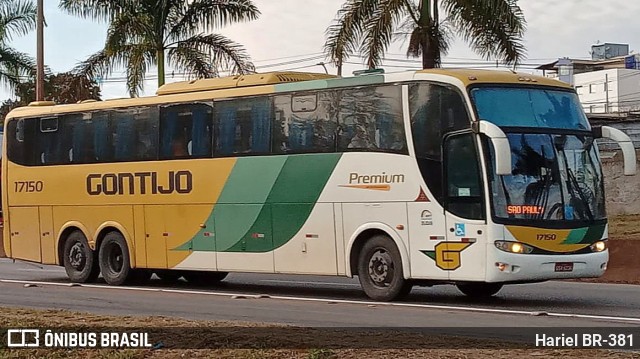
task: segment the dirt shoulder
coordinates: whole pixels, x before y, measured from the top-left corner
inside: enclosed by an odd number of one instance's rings
[[[266,325],[260,323],[191,321],[161,317],[125,317],[105,316],[64,311],[0,308],[0,328],[32,328],[45,326],[57,332],[55,328],[75,324],[86,328],[135,328],[140,331],[162,328],[183,328],[182,332],[174,330],[178,337],[164,337],[164,347],[157,349],[8,349],[0,350],[0,358],[32,358],[37,357],[78,359],[83,358],[214,358],[307,358],[311,359],[346,358],[471,358],[490,359],[534,356],[538,358],[581,358],[585,357],[600,358],[635,358],[638,354],[600,350],[556,349],[507,349],[515,347],[513,343],[484,341],[441,336],[427,336],[417,333],[361,333],[349,331],[330,333],[324,330]],[[391,340],[401,340],[402,346],[415,348],[434,347],[443,349],[348,349],[354,343],[359,343],[358,347],[379,347],[380,341]],[[171,346],[177,341],[184,343],[202,343],[218,349],[175,349]],[[329,347],[340,347],[336,343],[344,344],[340,350],[323,347],[309,348],[307,341],[321,341],[327,339],[336,341]],[[279,337],[271,334],[283,328],[296,330],[295,338]],[[243,331],[237,328],[253,328],[252,336],[242,336]],[[454,344],[457,340],[464,340],[464,345]],[[323,335],[331,335],[336,337],[323,339]],[[276,349],[280,346],[293,349]],[[7,341],[3,338],[1,346]],[[209,334],[218,333],[217,337]],[[472,349],[480,347],[486,349]]]

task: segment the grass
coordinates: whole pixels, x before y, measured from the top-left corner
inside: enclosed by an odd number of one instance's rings
[[[180,339],[196,342],[202,342],[204,333],[216,332],[230,326],[239,327],[253,327],[265,333],[264,337],[238,338],[226,338],[228,346],[220,349],[174,349],[170,348],[154,350],[150,349],[121,350],[105,349],[8,349],[0,350],[0,359],[11,358],[67,358],[71,359],[90,358],[120,359],[173,358],[233,358],[254,359],[271,358],[278,359],[291,358],[310,359],[365,358],[377,359],[386,358],[465,358],[494,359],[535,356],[537,358],[635,358],[638,354],[595,350],[537,349],[507,349],[512,343],[491,342],[488,349],[346,349],[321,348],[311,349],[269,349],[280,345],[291,347],[291,338],[269,336],[269,331],[284,327],[248,322],[217,322],[191,321],[162,317],[125,317],[109,316],[54,310],[40,310],[5,308],[0,308],[0,327],[18,328],[43,326],[52,327],[60,327],[72,323],[91,328],[96,327],[139,327],[152,329],[162,327],[185,327]],[[407,332],[399,333],[362,333],[351,331],[337,331],[332,339],[340,343],[352,343],[356,341],[374,344],[391,337],[413,345],[417,348],[422,347],[427,343],[444,346],[457,338],[441,336],[427,336]],[[289,328],[296,330],[296,338],[301,344],[320,338],[328,332],[307,328]],[[465,339],[466,348],[474,348],[487,343],[476,339]],[[256,347],[258,341],[257,349],[236,349],[239,348]],[[262,343],[264,347],[260,348],[260,340],[269,340]],[[200,330],[186,330],[196,328]]]

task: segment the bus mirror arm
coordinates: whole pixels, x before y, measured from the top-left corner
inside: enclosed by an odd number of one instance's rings
[[[593,128],[594,138],[608,138],[617,142],[621,149],[623,155],[624,169],[624,175],[631,176],[636,174],[637,166],[636,150],[630,137],[621,130],[608,126]]]
[[[497,175],[512,175],[512,170],[511,151],[510,144],[506,135],[498,126],[490,122],[483,120],[474,123],[473,132],[485,134],[490,140],[494,148],[495,158],[495,171]]]

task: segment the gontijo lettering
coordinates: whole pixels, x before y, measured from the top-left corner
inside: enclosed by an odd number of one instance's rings
[[[184,170],[182,171],[170,171],[166,174],[160,175],[156,172],[117,173],[95,174],[89,174],[86,179],[86,190],[89,195],[110,195],[157,194],[170,194],[174,193],[185,194],[192,192],[193,183],[192,172]]]

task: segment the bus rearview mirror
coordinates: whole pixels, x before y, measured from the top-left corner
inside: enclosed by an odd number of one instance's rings
[[[624,171],[624,175],[631,176],[636,174],[637,168],[637,160],[635,147],[631,139],[627,134],[620,130],[609,126],[604,126],[600,127],[593,128],[594,138],[608,138],[617,142],[621,149],[623,155]]]
[[[486,135],[490,140],[493,146],[495,155],[495,171],[497,175],[512,175],[512,165],[510,144],[506,135],[498,126],[490,122],[482,120],[477,123],[476,132]]]

